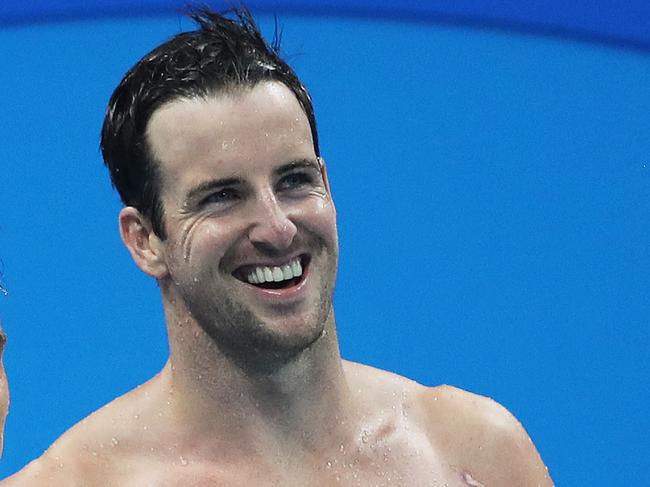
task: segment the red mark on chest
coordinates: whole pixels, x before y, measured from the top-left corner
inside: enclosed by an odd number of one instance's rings
[[[474,479],[469,472],[464,472],[462,475],[463,480],[468,486],[473,487],[485,487],[484,484]]]

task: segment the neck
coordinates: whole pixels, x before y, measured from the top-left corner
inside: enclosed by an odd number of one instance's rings
[[[207,440],[217,438],[229,445],[259,451],[262,445],[285,445],[290,449],[317,450],[328,443],[340,444],[351,419],[353,407],[343,372],[332,309],[331,309],[321,336],[307,348],[289,357],[276,355],[268,356],[261,360],[246,360],[241,351],[235,352],[225,350],[186,313],[178,314],[166,308],[171,352],[169,362],[162,374],[169,386],[171,403],[179,422],[193,437],[202,436]],[[259,353],[252,350],[247,354]]]

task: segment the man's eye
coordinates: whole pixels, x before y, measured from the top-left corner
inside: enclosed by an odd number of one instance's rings
[[[308,185],[312,184],[312,178],[308,174],[302,173],[293,173],[286,176],[281,179],[279,185],[279,189],[282,190],[301,189]]]
[[[219,203],[228,203],[237,200],[239,196],[236,190],[231,188],[225,188],[211,194],[202,200],[200,204]]]

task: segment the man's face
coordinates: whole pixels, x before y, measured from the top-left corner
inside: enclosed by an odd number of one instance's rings
[[[168,273],[160,279],[172,299],[182,299],[191,316],[221,345],[236,350],[254,350],[292,354],[304,349],[320,337],[330,312],[337,265],[338,248],[335,212],[325,175],[315,154],[309,123],[295,96],[280,82],[263,82],[252,88],[202,99],[179,99],[163,106],[151,115],[147,135],[154,159],[159,162],[162,177],[161,194],[167,238],[162,243]]]

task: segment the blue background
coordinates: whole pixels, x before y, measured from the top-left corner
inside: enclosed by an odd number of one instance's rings
[[[284,53],[312,91],[339,216],[341,263],[335,300],[344,357],[397,372],[427,384],[448,383],[495,398],[511,410],[526,426],[558,485],[636,485],[650,468],[648,402],[649,303],[650,117],[650,54],[645,5],[629,3],[614,16],[612,4],[573,20],[558,1],[545,17],[540,8],[489,10],[488,2],[442,4],[419,13],[415,3],[390,3],[368,11],[369,1],[338,5],[285,2],[277,8],[284,33]],[[0,474],[3,478],[40,454],[66,429],[108,401],[144,381],[160,369],[168,353],[156,284],[139,272],[120,243],[117,228],[118,196],[112,191],[97,147],[106,100],[126,70],[151,48],[190,24],[169,10],[169,2],[138,3],[130,17],[99,15],[80,4],[34,2],[21,10],[17,2],[5,1],[0,9],[3,68],[0,72],[0,254],[8,296],[0,299],[0,315],[9,338],[5,360],[13,395]],[[273,33],[268,2],[257,2],[264,32]],[[99,14],[115,14],[126,2],[97,2]]]

